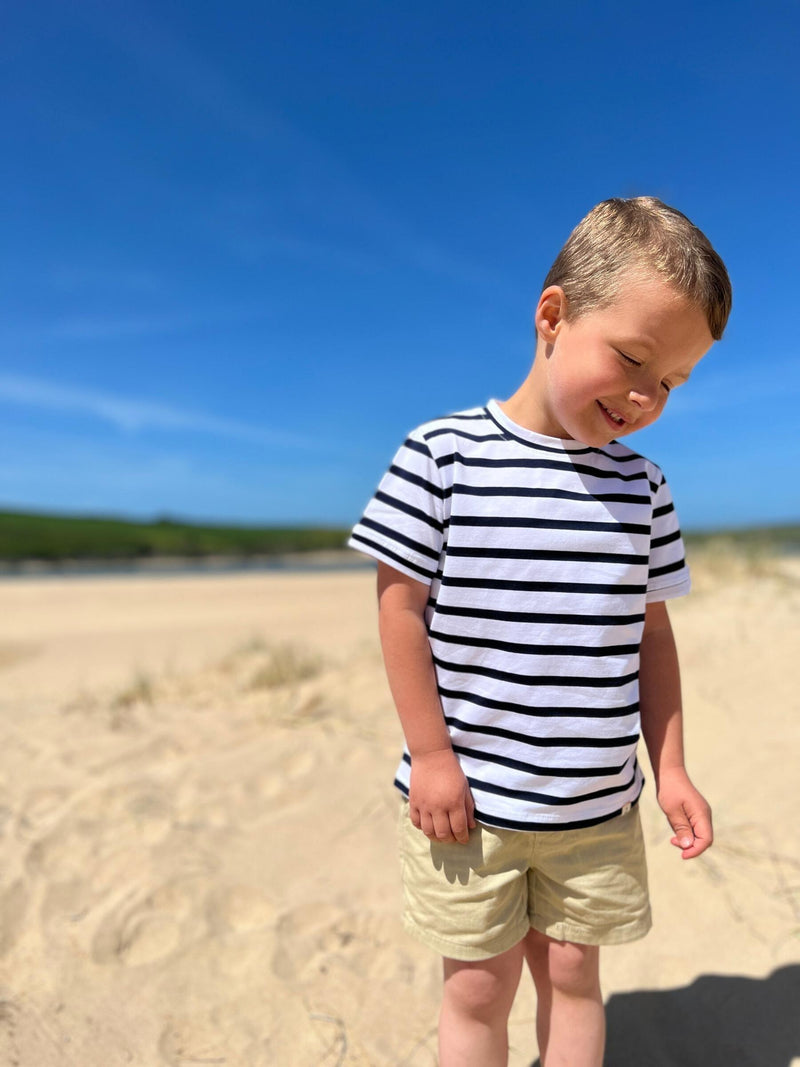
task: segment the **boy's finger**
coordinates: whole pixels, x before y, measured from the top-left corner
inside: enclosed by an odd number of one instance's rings
[[[677,818],[669,820],[675,833],[670,843],[682,850],[682,858],[687,859],[695,858],[707,849],[713,843],[713,832],[710,817],[702,815],[696,817],[692,824],[685,819]]]
[[[686,848],[682,848],[682,859],[692,859],[702,854],[712,844],[711,840],[698,837],[693,840],[692,846]],[[681,847],[673,837],[672,843]]]
[[[475,807],[474,800],[472,796],[471,791],[467,788],[466,797],[466,805],[468,824],[471,829],[476,827],[476,821],[474,815]]]
[[[675,836],[671,839],[671,843],[682,849],[690,848],[694,844],[695,836],[691,826],[686,823],[678,821],[671,823]]]
[[[682,806],[677,810],[669,810],[665,812],[668,821],[674,833],[671,843],[683,849],[689,848],[693,845],[696,835],[692,824],[688,817],[686,812]]]
[[[457,842],[465,844],[469,841],[469,827],[466,809],[462,808],[450,812],[450,824],[453,835]]]
[[[451,821],[447,812],[435,812],[433,815],[433,835],[438,842],[449,842],[453,840],[454,836],[451,827]]]

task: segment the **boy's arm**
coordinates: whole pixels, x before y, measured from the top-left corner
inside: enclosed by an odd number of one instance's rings
[[[379,561],[378,570],[379,626],[385,665],[390,686],[411,758],[410,817],[415,826],[435,840],[466,843],[470,828],[475,826],[474,805],[468,783],[452,747],[438,694],[431,652],[424,616],[430,588]]]
[[[665,602],[647,604],[640,654],[640,702],[642,731],[655,777],[658,802],[674,831],[671,843],[682,849],[683,859],[691,859],[699,855],[711,845],[713,838],[710,807],[691,782],[684,766],[683,725],[678,658]]]

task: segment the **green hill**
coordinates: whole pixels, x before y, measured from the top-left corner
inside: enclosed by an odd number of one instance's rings
[[[344,547],[348,529],[335,527],[257,527],[190,524],[166,519],[149,522],[135,522],[112,518],[69,516],[5,511],[0,513],[0,560],[10,563],[29,561],[53,562],[68,561],[134,561],[157,557],[201,558],[210,556],[249,557],[339,549]]]
[[[163,519],[145,523],[105,517],[81,517],[0,510],[0,562],[11,564],[33,561],[52,563],[71,561],[141,561],[161,557],[197,559],[213,556],[248,558],[343,549],[349,532],[345,527],[202,525]],[[748,552],[800,552],[800,524],[785,523],[777,525],[687,532],[685,538],[689,548],[708,548],[723,540],[727,547]]]

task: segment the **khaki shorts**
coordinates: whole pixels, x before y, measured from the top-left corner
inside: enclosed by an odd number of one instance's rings
[[[525,937],[531,927],[555,940],[594,945],[616,944],[643,938],[651,924],[644,845],[637,804],[624,814],[591,827],[564,831],[520,832],[477,824],[467,844],[432,842],[409,821],[407,800],[402,800],[400,842],[405,907],[403,919],[408,930],[441,955],[458,960],[485,960],[508,950]]]

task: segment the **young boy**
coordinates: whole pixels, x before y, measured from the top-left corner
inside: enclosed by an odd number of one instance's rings
[[[388,678],[407,744],[395,784],[407,799],[401,830],[406,927],[444,957],[444,988],[439,1029],[440,1067],[507,1064],[507,1020],[525,960],[538,995],[537,1030],[542,1067],[601,1067],[604,1043],[604,1012],[599,983],[599,946],[639,939],[650,927],[645,860],[637,803],[644,781],[635,756],[640,729],[650,757],[659,801],[684,859],[699,856],[712,843],[711,811],[685,772],[677,658],[664,601],[688,592],[689,580],[677,518],[662,471],[616,439],[652,423],[725,327],[732,300],[727,271],[705,236],[680,213],[651,197],[601,202],[575,229],[548,274],[535,312],[536,354],[529,376],[510,399],[431,421],[409,435],[352,534],[350,545],[377,558],[380,630]]]

